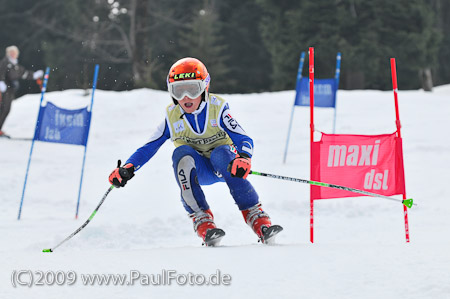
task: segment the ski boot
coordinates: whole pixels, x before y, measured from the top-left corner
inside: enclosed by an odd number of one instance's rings
[[[203,241],[202,245],[209,246],[218,246],[225,233],[222,229],[217,228],[214,222],[214,218],[212,213],[210,209],[206,210],[197,212],[189,215],[193,219],[194,229],[197,234]]]
[[[244,219],[248,225],[252,228],[259,238],[258,243],[259,241],[265,244],[274,244],[276,235],[284,229],[278,225],[272,225],[268,214],[263,211],[259,202],[258,204],[246,210],[243,210],[242,212]]]

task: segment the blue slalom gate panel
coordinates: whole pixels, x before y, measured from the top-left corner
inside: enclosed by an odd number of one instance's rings
[[[337,83],[336,79],[332,78],[333,79],[314,79],[314,107],[336,107],[336,101]],[[298,106],[310,106],[309,78],[301,78],[300,84],[297,84],[296,92],[295,105]]]
[[[34,140],[56,143],[60,143],[86,146],[88,137],[90,122],[90,113],[86,107],[82,109],[75,110],[71,110],[60,108],[50,102],[48,102],[46,106],[41,106],[39,112],[38,127],[35,133]]]

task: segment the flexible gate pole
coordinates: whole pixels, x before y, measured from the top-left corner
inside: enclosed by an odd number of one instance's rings
[[[289,125],[288,130],[288,134],[285,149],[283,160],[283,163],[287,162],[286,161],[287,154],[290,137],[292,124],[296,103],[295,102],[296,99],[294,99],[294,102],[292,107]],[[296,91],[299,90],[299,86],[301,82],[302,76],[302,72],[304,61],[305,56],[305,52],[301,52],[301,55],[299,65],[297,78],[296,85]]]
[[[96,89],[98,73],[99,69],[99,65],[98,64],[95,66],[95,70],[93,82],[93,87],[91,100],[89,122],[89,127],[87,131],[86,144],[85,144],[83,160],[82,164],[82,168],[80,182],[78,198],[76,208],[76,213],[75,218],[78,219],[79,207],[81,193],[82,187],[83,178],[85,163],[87,147],[87,141],[89,134],[90,126],[90,122],[92,118],[92,114],[94,98],[94,94]]]
[[[398,136],[401,140],[401,126],[399,114],[398,99],[398,91],[397,78],[396,67],[395,58],[391,58],[390,60],[391,64],[391,69],[393,88],[395,104],[396,118],[396,124]],[[405,232],[406,242],[410,242],[409,230],[408,217],[408,212],[406,207],[404,205],[403,210],[404,210]],[[406,196],[406,189],[405,188],[403,195],[403,197],[404,201],[407,197]]]
[[[309,51],[309,74],[310,96],[310,156],[312,156],[313,145],[314,139],[314,48],[310,46]],[[314,201],[312,198],[312,190],[313,186],[311,184],[310,189],[310,242],[313,243],[314,241],[314,217],[313,219],[314,211]],[[313,171],[312,159],[310,159],[310,179],[312,179]]]
[[[21,200],[17,219],[20,220],[21,216],[22,209],[25,191],[27,182],[28,174],[30,166],[32,154],[34,146],[36,135],[39,130],[39,125],[40,127],[39,120],[39,115],[38,118],[35,129],[35,134],[33,138],[30,150],[29,158],[28,160],[26,173],[24,183]],[[42,89],[41,90],[41,96],[40,103],[39,107],[41,107],[46,89],[47,84],[49,76],[50,69],[51,68],[47,67],[45,72]]]
[[[337,111],[336,113],[337,107],[337,92],[339,88],[340,71],[341,61],[341,53],[339,52],[337,53],[336,62],[336,66],[335,77],[336,85],[335,100],[334,115],[333,130],[333,134],[335,134],[336,124],[336,117]]]

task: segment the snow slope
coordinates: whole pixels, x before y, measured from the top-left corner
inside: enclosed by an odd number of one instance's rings
[[[205,192],[218,224],[227,234],[219,248],[203,248],[180,202],[178,189],[171,167],[172,144],[167,141],[152,160],[140,170],[126,188],[113,190],[91,223],[77,235],[52,253],[41,253],[42,249],[53,247],[79,227],[90,215],[108,188],[107,178],[119,159],[126,160],[151,134],[153,128],[163,120],[165,107],[170,101],[166,92],[143,89],[126,92],[96,91],[86,164],[79,219],[74,219],[84,147],[36,142],[29,174],[21,221],[16,221],[31,142],[0,139],[0,254],[0,298],[326,298],[450,298],[450,214],[448,189],[450,158],[450,86],[442,86],[429,93],[421,91],[399,91],[399,97],[408,195],[419,204],[409,212],[411,243],[405,243],[402,206],[398,203],[376,198],[363,197],[318,201],[315,205],[315,244],[309,243],[309,185],[260,177],[249,177],[273,222],[286,228],[277,238],[278,246],[262,246],[244,222],[225,185],[220,184],[204,187]],[[253,170],[303,178],[309,178],[309,109],[296,108],[287,164],[282,161],[294,91],[281,92],[243,95],[223,95],[229,102],[234,115],[255,142]],[[372,134],[395,132],[393,92],[371,91],[339,91],[337,110],[337,133]],[[178,274],[210,275],[219,271],[232,277],[230,285],[149,285],[95,286],[82,284],[81,274],[129,274],[133,269],[149,275],[173,269]],[[15,137],[32,137],[38,110],[40,95],[26,95],[15,102],[3,130]],[[29,269],[36,279],[37,271],[75,271],[78,279],[72,286],[12,286],[12,272]],[[46,99],[64,108],[85,107],[91,100],[80,90],[47,93]],[[316,109],[316,129],[331,133],[333,120],[333,109]],[[21,276],[21,281],[30,281],[28,272]]]

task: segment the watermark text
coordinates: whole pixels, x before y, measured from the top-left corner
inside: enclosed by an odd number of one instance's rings
[[[147,286],[168,286],[175,285],[182,286],[186,285],[195,286],[227,286],[231,285],[232,278],[230,274],[224,274],[218,269],[213,273],[208,275],[202,274],[196,274],[191,272],[185,273],[180,273],[175,270],[167,270],[163,269],[158,273],[146,273],[136,270],[130,270],[129,273],[110,273],[106,274],[90,273],[85,273],[79,274],[74,271],[52,271],[30,270],[14,270],[11,274],[11,283],[13,287],[26,287],[30,288],[34,286],[51,286],[55,285],[59,286],[80,284],[84,286],[132,286],[136,285]]]

